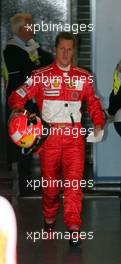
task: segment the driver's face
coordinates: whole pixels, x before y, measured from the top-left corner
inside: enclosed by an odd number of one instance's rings
[[[59,43],[55,50],[56,52],[56,62],[59,66],[63,67],[67,67],[72,61],[74,50],[74,45],[73,40],[60,39]]]

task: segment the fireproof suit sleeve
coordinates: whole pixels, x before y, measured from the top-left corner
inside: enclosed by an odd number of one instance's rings
[[[35,85],[35,83],[34,81],[37,75],[37,72],[35,71],[33,71],[32,74],[26,82],[18,87],[16,90],[12,92],[8,99],[8,106],[9,106],[11,110],[24,108],[24,106],[26,103],[26,102],[30,100],[38,94],[41,89],[41,81],[40,82]],[[41,77],[40,76],[40,81],[41,79]]]
[[[100,99],[96,96],[92,83],[85,82],[84,89],[84,100],[86,101],[87,109],[89,113],[90,117],[94,124],[94,126],[99,125],[103,128],[104,126],[104,114],[101,104]]]

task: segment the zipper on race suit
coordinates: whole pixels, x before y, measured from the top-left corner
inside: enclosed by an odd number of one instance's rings
[[[74,122],[73,114],[71,113],[70,112],[70,117],[72,122],[72,126],[74,126],[75,123]]]

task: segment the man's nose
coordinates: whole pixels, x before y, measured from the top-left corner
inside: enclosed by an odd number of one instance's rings
[[[64,55],[67,56],[68,56],[68,49],[64,49]]]

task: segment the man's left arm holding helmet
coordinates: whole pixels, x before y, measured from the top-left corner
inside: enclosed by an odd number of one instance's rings
[[[24,107],[27,101],[31,100],[34,97],[38,94],[41,89],[41,85],[40,83],[35,85],[34,82],[34,78],[38,73],[37,74],[34,70],[31,76],[23,85],[19,86],[16,90],[12,92],[8,99],[8,104],[11,110],[13,110],[13,114],[16,111],[23,111],[25,110]]]
[[[8,99],[8,104],[12,112],[8,122],[8,132],[11,139],[14,143],[20,147],[21,147],[22,154],[27,155],[34,152],[38,153],[36,152],[41,148],[39,148],[43,141],[48,137],[49,133],[50,127],[41,117],[41,110],[39,106],[40,103],[41,105],[41,97],[42,87],[40,82],[35,85],[34,78],[38,75],[38,71],[34,71],[33,74],[23,85],[19,86],[17,90],[13,91],[9,98]],[[34,113],[30,113],[25,109],[24,108],[24,104],[25,106],[26,102],[32,99],[32,97],[37,97],[37,101],[39,101],[38,106],[39,111],[40,109],[40,116],[36,116],[36,114]],[[42,127],[47,130],[46,131],[46,135],[42,135]],[[41,70],[39,70],[40,74]]]

